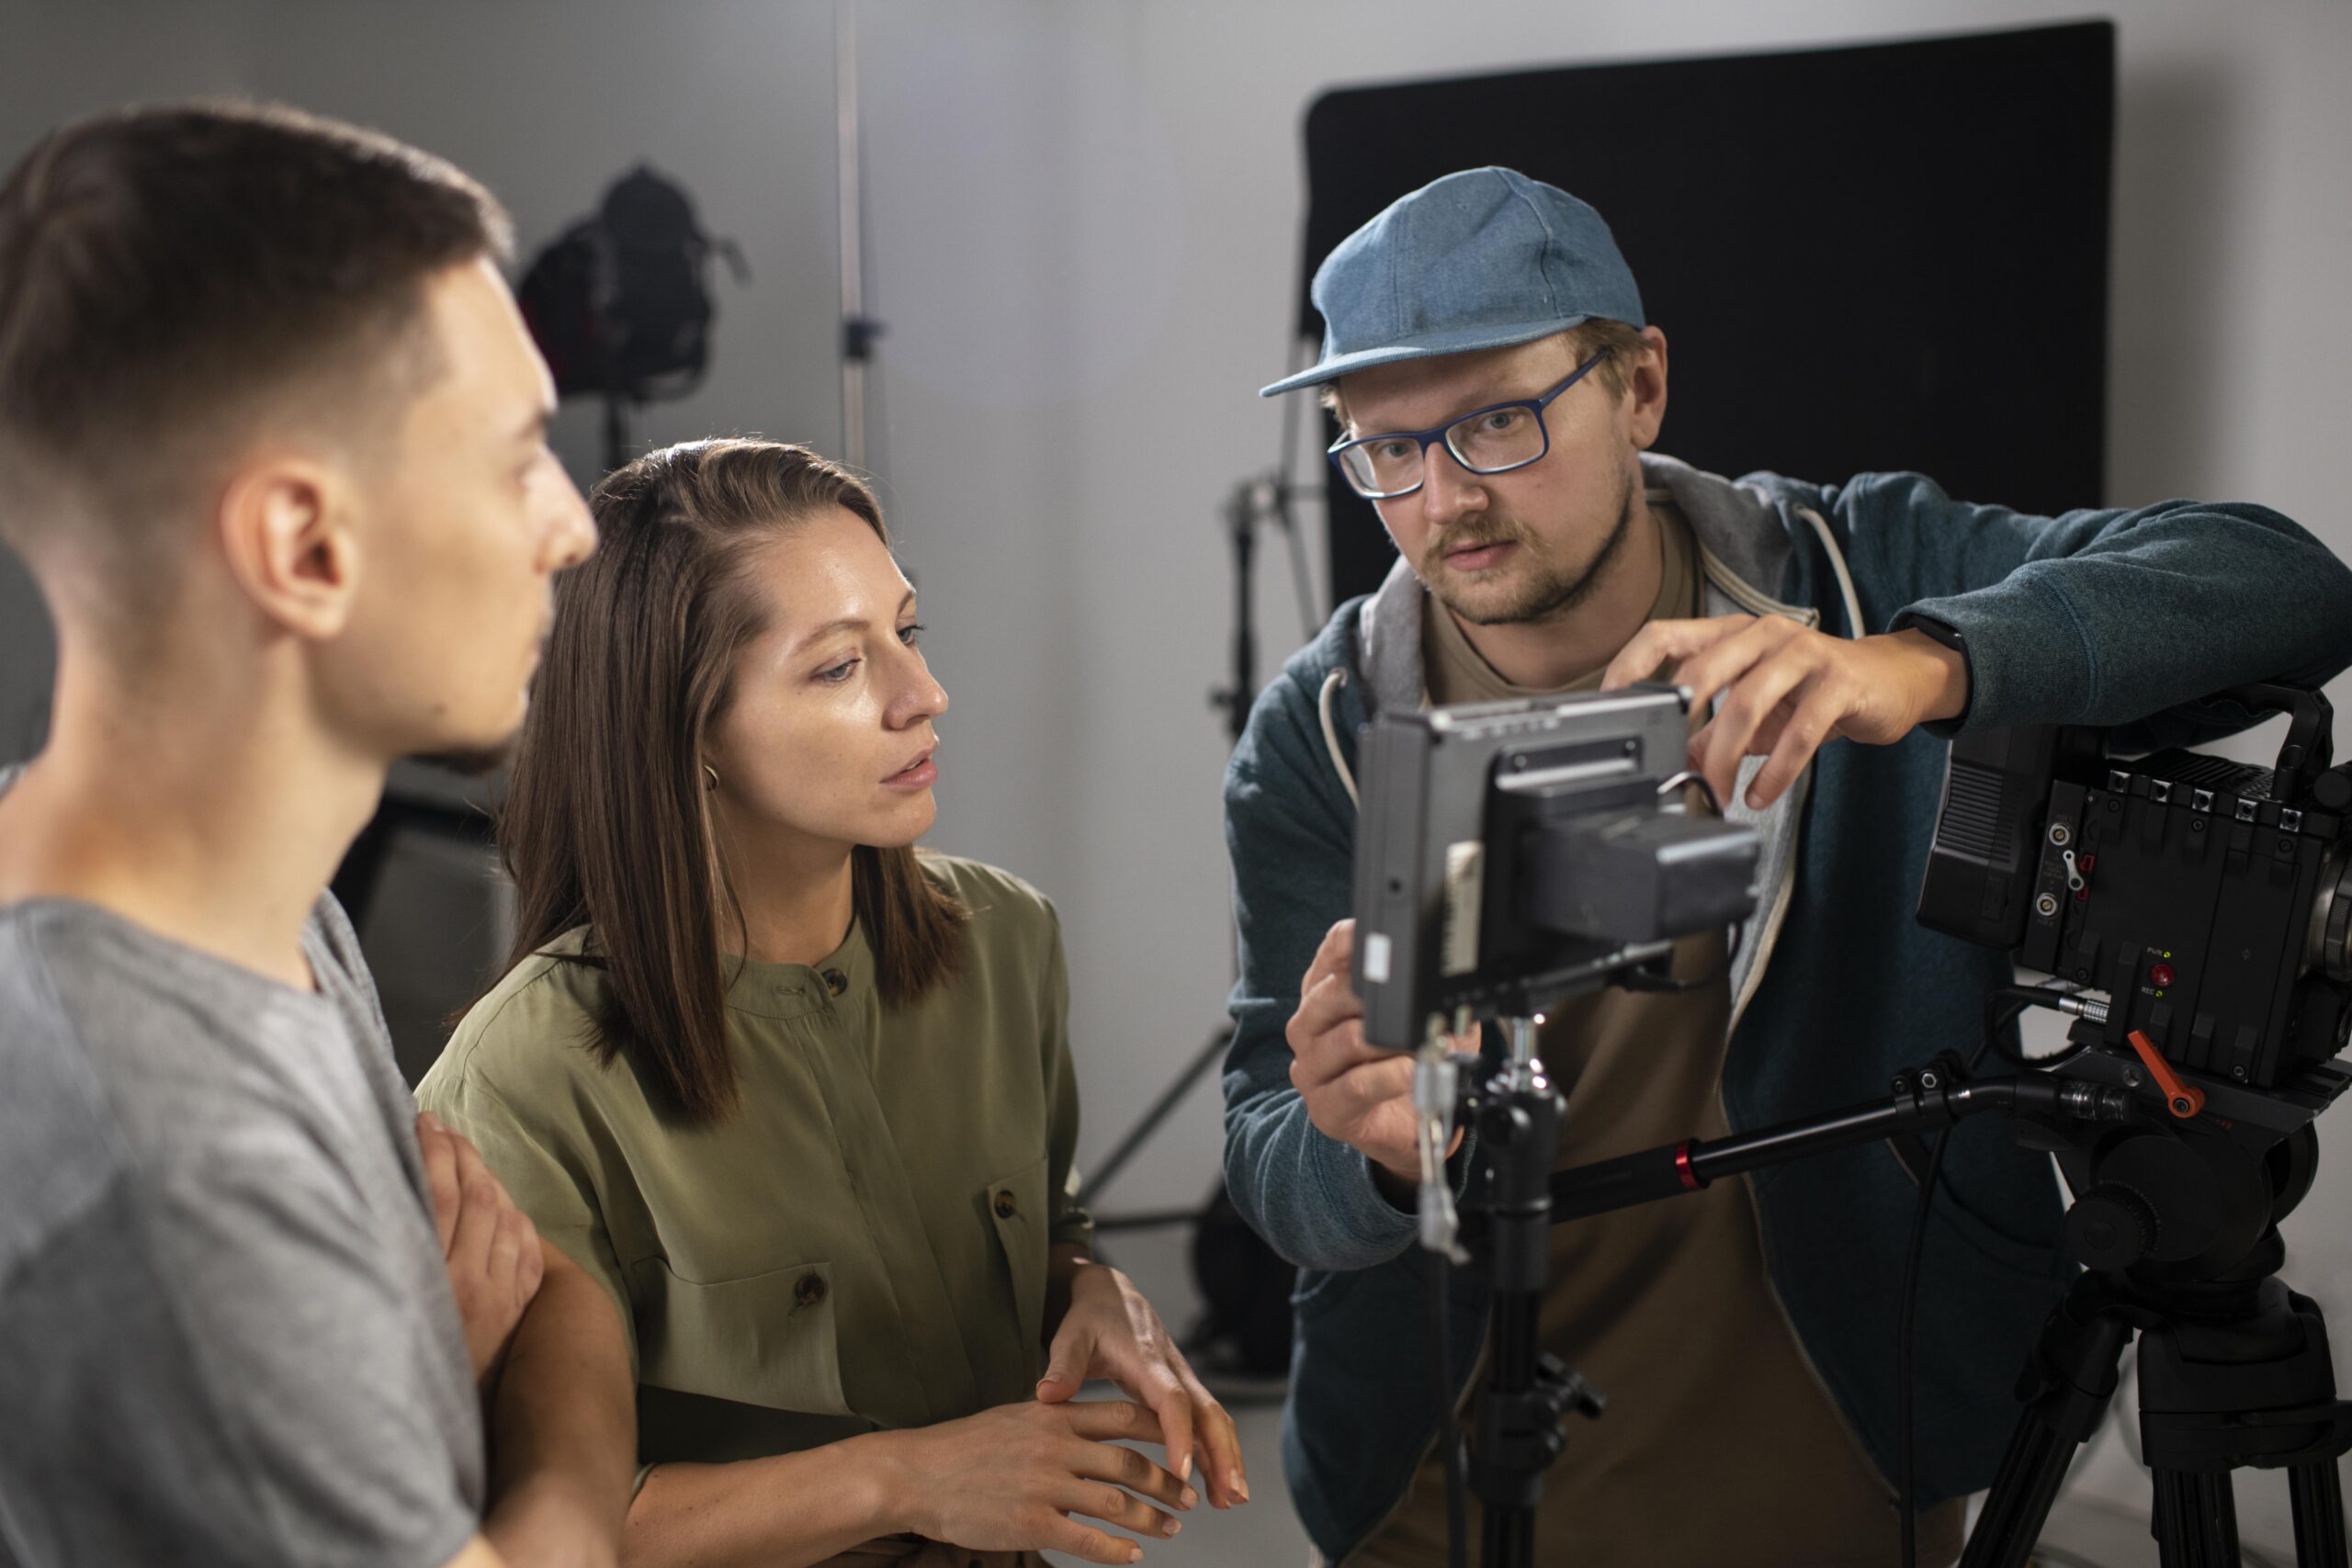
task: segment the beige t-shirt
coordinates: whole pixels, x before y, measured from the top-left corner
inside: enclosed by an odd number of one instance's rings
[[[1898,1556],[1896,1504],[1810,1367],[1776,1300],[1765,1269],[1752,1191],[1744,1177],[1690,1194],[1555,1226],[1540,1341],[1609,1397],[1599,1421],[1569,1420],[1567,1450],[1546,1474],[1537,1531],[1547,1560],[1587,1563],[1879,1568]],[[1541,1037],[1542,1058],[1568,1098],[1558,1166],[1581,1165],[1726,1129],[1719,1086],[1732,1007],[1720,933],[1679,943],[1672,970],[1678,977],[1718,976],[1695,991],[1658,995],[1609,989],[1575,998],[1554,1011]],[[1444,1475],[1435,1455],[1418,1471],[1400,1509],[1348,1561],[1370,1568],[1422,1568],[1445,1562]],[[1442,606],[1425,604],[1424,661],[1433,705],[1558,694],[1513,685],[1488,666]],[[1701,612],[1700,574],[1694,538],[1668,496],[1651,493],[1664,567],[1651,619],[1693,617]],[[1962,1514],[1957,1500],[1922,1513],[1918,1560],[1936,1564],[1958,1556]],[[1597,689],[1597,670],[1560,690]]]

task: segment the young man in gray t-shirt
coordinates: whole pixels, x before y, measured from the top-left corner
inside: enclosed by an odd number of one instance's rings
[[[413,1120],[371,983],[326,882],[401,754],[492,755],[517,728],[555,574],[594,547],[585,509],[543,445],[550,384],[497,271],[506,224],[489,195],[451,167],[382,138],[284,112],[194,106],[108,116],[65,129],[33,149],[0,187],[0,536],[24,555],[58,622],[60,668],[49,747],[0,789],[0,1562],[414,1565],[612,1562],[634,1459],[626,1351],[604,1292],[537,1239],[463,1141]]]

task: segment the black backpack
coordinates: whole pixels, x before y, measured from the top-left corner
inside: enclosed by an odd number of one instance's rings
[[[748,278],[741,254],[731,242],[711,239],[698,225],[691,197],[682,187],[641,164],[609,186],[595,215],[571,226],[531,263],[517,292],[524,316],[555,378],[559,395],[600,394],[634,403],[681,397],[696,388],[707,368],[714,308],[707,282],[711,254],[725,254],[740,282]]]

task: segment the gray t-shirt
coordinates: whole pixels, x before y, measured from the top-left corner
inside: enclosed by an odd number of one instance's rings
[[[305,993],[157,936],[85,903],[41,898],[0,908],[0,1561],[32,1568],[68,1564],[440,1565],[475,1532],[485,1489],[479,1398],[433,1224],[406,1094],[350,923],[323,897],[303,938],[321,991]]]

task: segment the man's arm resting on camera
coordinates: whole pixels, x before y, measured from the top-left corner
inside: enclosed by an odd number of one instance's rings
[[[2136,509],[2083,510],[2049,518],[1955,501],[1918,475],[1868,475],[1828,494],[1859,584],[1874,579],[1890,588],[1879,611],[1891,630],[1933,621],[1967,649],[1970,703],[1960,721],[1934,726],[1934,733],[2023,723],[2131,726],[2133,749],[2210,740],[2243,723],[2181,707],[2221,689],[2264,680],[2315,686],[2352,664],[2352,570],[2299,525],[2266,506],[2175,500]]]
[[[508,1565],[615,1562],[635,1470],[636,1430],[629,1360],[614,1304],[604,1287],[553,1245],[548,1245],[543,1280],[516,1329],[490,1401],[489,1436],[492,1499],[484,1533]]]

